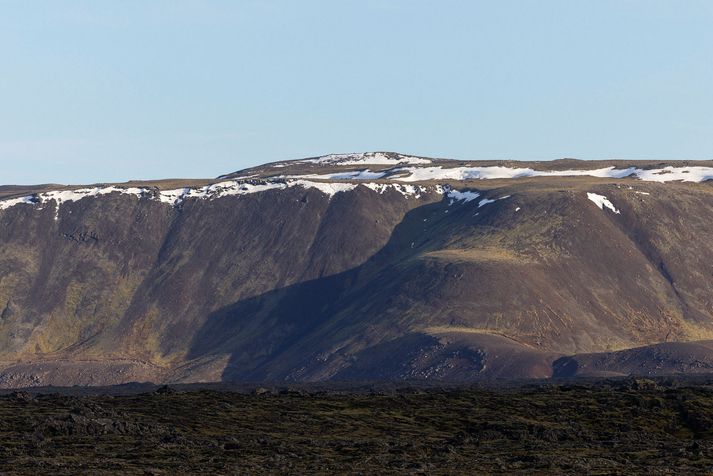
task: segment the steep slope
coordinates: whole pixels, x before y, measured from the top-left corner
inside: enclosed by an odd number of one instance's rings
[[[117,184],[88,187],[3,187],[0,191],[0,362],[0,385],[101,384],[131,381],[273,380],[470,379],[501,377],[547,377],[563,368],[562,355],[609,352],[666,342],[688,342],[713,338],[713,246],[705,237],[713,235],[713,163],[561,162],[544,163],[467,163],[387,153],[337,155],[261,166],[212,180]],[[604,358],[596,368],[622,366]]]

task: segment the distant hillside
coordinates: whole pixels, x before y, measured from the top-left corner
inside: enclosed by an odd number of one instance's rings
[[[125,382],[388,380],[466,380],[606,374],[647,374],[707,372],[713,367],[713,356],[706,341],[713,339],[713,181],[713,162],[562,161],[544,162],[464,162],[387,153],[333,155],[263,165],[210,180],[177,180],[74,186],[0,187],[0,386],[119,384]]]

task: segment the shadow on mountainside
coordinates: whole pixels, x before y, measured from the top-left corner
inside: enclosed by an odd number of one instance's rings
[[[407,212],[403,219],[394,229],[386,245],[360,266],[338,274],[296,284],[234,303],[211,314],[203,327],[196,334],[187,358],[191,360],[230,354],[230,359],[222,374],[222,381],[297,380],[314,378],[314,368],[327,367],[326,357],[320,357],[320,351],[328,351],[344,339],[343,330],[348,328],[361,332],[367,331],[372,316],[367,308],[351,308],[346,323],[342,313],[339,317],[339,326],[333,326],[336,316],[353,302],[365,302],[359,294],[377,276],[383,273],[398,273],[397,265],[425,251],[442,247],[459,226],[462,216],[471,216],[471,208],[458,204],[449,207],[444,201],[422,206]],[[421,348],[438,346],[437,340],[429,335],[400,339],[398,355],[392,355],[389,359],[412,358]],[[340,367],[348,366],[349,355],[344,355]],[[390,368],[401,368],[400,364],[391,362]],[[327,376],[337,373],[338,368],[334,368]],[[479,221],[488,220],[485,212]],[[424,222],[430,223],[424,234]],[[480,367],[480,362],[473,362],[474,367]],[[385,379],[391,375],[379,375]]]
[[[330,276],[298,283],[233,303],[211,314],[193,339],[187,358],[194,363],[229,358],[222,372],[222,381],[351,380],[428,378],[433,379],[552,377],[553,362],[564,355],[595,353],[587,366],[583,357],[563,368],[560,360],[555,371],[579,375],[586,371],[636,373],[650,354],[645,352],[615,353],[599,362],[600,354],[612,343],[632,349],[683,335],[675,325],[688,324],[678,315],[684,299],[671,285],[672,277],[685,278],[673,257],[661,256],[648,249],[650,236],[633,227],[634,213],[623,205],[621,215],[602,211],[582,196],[569,191],[536,195],[521,212],[518,194],[480,207],[478,201],[450,203],[446,200],[417,207],[405,213],[384,246],[361,265]],[[713,361],[705,349],[694,353],[695,357],[680,357],[691,348],[675,346],[675,352],[655,354],[666,363],[645,372],[706,370]],[[662,266],[673,271],[658,276]]]

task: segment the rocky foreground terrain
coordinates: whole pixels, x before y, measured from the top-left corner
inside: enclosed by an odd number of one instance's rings
[[[382,152],[328,156],[269,164],[207,180],[171,180],[117,184],[0,186],[0,388],[48,385],[106,385],[137,381],[168,383],[258,381],[267,382],[409,380],[469,381],[519,377],[529,378],[707,373],[713,370],[713,240],[713,162],[561,161],[545,162],[464,162]]]
[[[255,388],[249,393],[209,390],[160,388],[133,395],[128,388],[113,389],[113,394],[87,394],[86,389],[65,389],[63,393],[37,394],[14,392],[0,396],[0,474],[466,474],[710,474],[713,470],[713,380],[628,379],[578,383],[515,386],[497,389],[469,388],[406,387],[392,390],[366,386],[344,391],[311,388],[307,386]]]

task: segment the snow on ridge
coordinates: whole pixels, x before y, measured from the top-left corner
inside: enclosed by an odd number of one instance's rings
[[[187,187],[169,190],[160,190],[149,188],[122,188],[113,186],[109,187],[51,191],[18,198],[0,200],[0,210],[4,210],[19,204],[37,204],[55,201],[57,205],[55,218],[58,219],[60,206],[67,202],[76,201],[89,197],[97,197],[114,193],[126,194],[157,201],[172,206],[177,206],[189,199],[211,200],[229,196],[237,196],[263,192],[270,190],[280,190],[298,186],[307,189],[314,188],[331,198],[338,193],[351,191],[362,185],[380,194],[392,189],[406,197],[420,198],[422,193],[431,192],[442,194],[451,189],[440,186],[426,186],[392,183],[374,183],[324,182],[301,179],[295,180],[289,180],[257,182],[225,181],[197,188]],[[468,201],[473,198],[466,198],[475,192],[464,192],[450,191],[452,197],[463,196]]]
[[[405,182],[436,180],[500,179],[509,179],[529,177],[553,177],[586,176],[605,178],[622,178],[633,176],[643,181],[666,182],[672,181],[695,182],[701,182],[713,179],[713,167],[692,166],[682,167],[669,166],[657,169],[643,169],[632,167],[621,169],[617,169],[613,166],[598,169],[584,170],[564,170],[544,171],[527,168],[514,168],[498,166],[444,168],[440,166],[433,167],[404,167],[398,170],[409,175],[394,178],[394,180]]]
[[[620,214],[620,211],[615,208],[611,201],[605,196],[594,193],[587,192],[588,199],[593,202],[603,211],[605,207],[617,214]]]
[[[0,200],[0,210],[5,210],[16,205],[23,204],[34,205],[40,203],[45,203],[53,201],[56,202],[55,219],[58,219],[59,209],[63,203],[75,201],[88,197],[96,197],[113,193],[120,193],[132,195],[139,197],[151,192],[149,189],[132,187],[128,188],[121,188],[113,186],[101,187],[86,188],[71,190],[59,190],[42,192],[27,196],[10,199]]]
[[[115,192],[132,195],[139,197],[148,192],[149,190],[145,188],[120,188],[113,186],[108,187],[101,187],[87,188],[72,190],[63,190],[43,192],[38,195],[42,202],[54,200],[60,207],[62,203],[80,200],[86,197],[95,197],[103,195],[107,195]]]
[[[642,180],[646,181],[663,182],[673,181],[694,182],[701,182],[713,179],[713,167],[692,166],[684,167],[678,167],[669,166],[659,169],[651,169],[649,170],[637,169],[636,175]]]
[[[215,199],[230,196],[237,196],[263,192],[269,190],[277,190],[295,186],[300,186],[304,188],[314,188],[331,197],[337,193],[354,189],[357,184],[341,183],[315,182],[307,180],[288,180],[283,182],[274,182],[256,183],[233,181],[226,181],[195,189],[190,188],[162,191],[160,193],[160,201],[176,206],[187,199]]]
[[[0,200],[0,210],[4,210],[19,204],[30,204],[47,203],[53,201],[57,204],[55,218],[58,219],[60,207],[65,203],[79,200],[90,197],[97,197],[117,193],[135,196],[139,198],[146,197],[175,207],[188,199],[215,199],[229,196],[246,195],[276,189],[284,189],[290,187],[299,186],[305,188],[314,188],[331,197],[340,192],[352,190],[358,185],[350,183],[336,183],[316,182],[305,180],[290,180],[291,181],[257,183],[233,181],[225,181],[198,188],[184,188],[169,190],[159,190],[148,188],[97,187],[72,190],[60,190],[43,192],[28,196],[4,200]]]
[[[351,172],[337,173],[331,175],[331,179],[341,179],[364,180],[370,180],[379,179],[385,176],[387,172],[373,172],[368,169],[364,170]]]
[[[638,170],[634,168],[616,169],[612,166],[604,168],[589,170],[538,171],[531,168],[515,168],[499,166],[467,167],[444,168],[440,166],[434,167],[404,167],[398,171],[410,173],[406,176],[393,179],[408,182],[418,181],[435,180],[502,179],[508,179],[530,177],[553,176],[588,176],[599,177],[622,178],[630,175]]]
[[[430,187],[416,185],[402,184],[369,183],[362,183],[360,184],[380,194],[384,193],[388,190],[394,190],[402,195],[406,197],[413,196],[416,198],[420,198],[422,193],[431,191],[442,194],[448,190],[450,190],[440,186]]]
[[[321,192],[331,197],[338,193],[343,192],[350,191],[356,188],[358,184],[342,183],[313,182],[306,180],[298,180],[293,182],[289,182],[287,186],[300,186],[304,188],[315,188]]]
[[[159,191],[158,198],[159,202],[166,203],[172,205],[176,205],[182,202],[187,194],[190,192],[191,188],[180,188],[182,189],[168,190],[163,190]]]
[[[534,177],[575,177],[582,176],[620,179],[632,176],[643,181],[650,181],[662,183],[671,181],[698,182],[713,180],[713,167],[693,166],[675,167],[671,166],[655,169],[644,169],[633,167],[618,169],[612,166],[595,169],[573,170],[537,170],[527,167],[517,168],[501,166],[466,166],[447,168],[440,166],[421,166],[420,159],[430,163],[427,159],[411,158],[407,160],[398,160],[381,153],[347,154],[326,156],[316,159],[308,159],[304,161],[326,165],[354,165],[377,164],[399,165],[412,164],[384,171],[374,172],[368,169],[331,173],[290,176],[286,178],[328,180],[374,180],[386,177],[387,181],[410,182],[447,180],[460,181],[478,179],[486,180],[493,179],[512,179]]]
[[[0,210],[4,210],[16,205],[23,204],[27,204],[32,205],[36,203],[36,200],[34,196],[25,196],[11,199],[7,199],[0,201]]]
[[[212,199],[235,195],[243,195],[273,189],[285,188],[286,184],[277,182],[261,184],[245,183],[234,180],[217,183],[198,188],[184,188],[172,190],[163,190],[159,192],[158,198],[161,202],[169,204],[174,206],[178,205],[187,199]]]
[[[385,176],[387,172],[373,172],[368,169],[344,172],[321,174],[315,174],[293,175],[287,176],[284,178],[295,179],[302,179],[333,180],[374,180],[379,179]]]
[[[399,170],[399,172],[406,172],[411,174],[407,176],[394,178],[394,180],[408,182],[434,180],[456,180],[481,179],[515,178],[531,176],[535,171],[528,168],[512,168],[496,166],[490,167],[466,167],[444,168],[441,166],[433,167],[405,167]]]
[[[87,188],[72,190],[61,190],[44,192],[37,194],[40,202],[48,202],[52,201],[56,202],[55,215],[55,220],[59,219],[59,210],[63,203],[77,201],[87,197],[96,197],[116,193],[126,194],[140,197],[149,192],[149,189],[132,187],[128,188],[121,188],[113,186],[101,187]]]
[[[89,197],[94,198],[115,193],[132,195],[140,198],[144,196],[151,196],[153,192],[150,188],[139,188],[135,187],[123,188],[112,186],[107,187],[99,187],[85,188],[70,190],[56,190],[36,193],[36,194],[18,199],[0,200],[0,211],[20,203],[35,204],[55,202],[56,206],[55,213],[55,219],[58,219],[60,207],[65,203],[82,200]],[[163,194],[168,192],[162,192],[158,199],[163,202],[169,203],[168,196]]]
[[[399,154],[387,154],[379,152],[368,152],[366,153],[338,154],[332,154],[313,159],[306,159],[297,161],[303,163],[311,163],[323,165],[359,165],[363,164],[382,165],[411,164],[430,164],[432,160]]]

